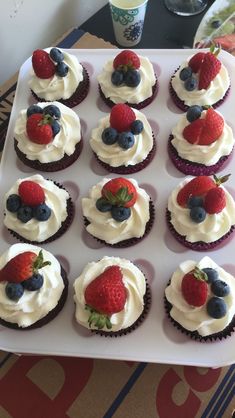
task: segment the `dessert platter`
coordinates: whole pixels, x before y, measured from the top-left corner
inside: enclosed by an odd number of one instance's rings
[[[5,145],[1,161],[0,202],[0,349],[10,352],[166,363],[211,367],[225,366],[235,363],[235,302],[235,264],[234,260],[235,220],[234,154],[235,59],[225,51],[210,52],[220,59],[212,82],[202,75],[208,50],[200,50],[200,58],[190,60],[199,50],[135,50],[137,57],[133,68],[117,50],[53,50],[50,64],[41,73],[41,82],[32,71],[32,57],[26,60],[21,67]],[[59,74],[59,84],[48,86],[46,70],[52,78]],[[35,124],[46,129],[42,138],[35,134]],[[79,78],[74,77],[74,60],[80,61]],[[106,305],[97,295],[100,291],[109,293]],[[31,273],[25,276],[26,257],[30,258]],[[191,297],[191,280],[201,295]],[[52,95],[59,90],[69,91],[67,97]],[[43,52],[32,56],[37,62],[44,59]],[[73,77],[68,87],[66,77],[68,72]],[[46,94],[52,86],[52,94],[41,96],[45,86]],[[181,148],[182,130],[186,145]],[[187,85],[186,92],[178,84]],[[197,91],[198,76],[201,90]],[[133,92],[128,103],[129,89]]]

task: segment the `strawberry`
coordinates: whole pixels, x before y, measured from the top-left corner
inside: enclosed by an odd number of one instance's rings
[[[50,116],[37,113],[35,113],[28,117],[26,124],[26,131],[29,138],[32,142],[43,145],[50,143],[53,139],[53,132],[52,128],[50,124],[51,118]]]
[[[207,213],[210,214],[214,214],[219,213],[225,208],[226,204],[226,198],[224,190],[221,188],[217,187],[214,189],[212,189],[206,194],[204,203],[204,207]]]
[[[188,66],[192,69],[193,73],[197,73],[198,72],[200,68],[205,55],[205,53],[203,52],[197,52],[189,61]]]
[[[219,72],[221,67],[221,63],[217,58],[217,56],[220,51],[220,49],[215,50],[215,49],[214,45],[211,49],[211,51],[206,53],[203,62],[202,62],[199,74],[199,90],[208,88],[211,82],[216,76]]]
[[[130,207],[134,205],[137,199],[137,194],[136,189],[132,182],[124,178],[120,177],[119,178],[115,178],[107,182],[103,187],[101,192],[104,199],[105,199],[113,205],[119,206]]]
[[[136,117],[134,112],[131,107],[125,104],[120,104],[113,105],[113,107],[110,114],[110,123],[111,127],[115,129],[119,132],[131,131],[130,130],[131,125],[136,119]]]
[[[126,299],[126,290],[123,281],[123,276],[120,267],[114,265],[107,268],[86,287],[84,297],[85,297],[86,307],[91,312],[88,321],[90,327],[93,323],[97,329],[102,329],[105,325],[108,329],[113,328],[109,317],[113,314],[122,311],[125,305]]]
[[[205,119],[201,119],[201,118],[195,120],[184,128],[183,132],[183,136],[189,143],[194,144],[198,144],[200,139],[200,137],[205,125]]]
[[[23,204],[27,206],[31,206],[34,207],[39,205],[45,202],[45,196],[44,191],[41,186],[37,183],[29,180],[26,180],[21,182],[18,188],[18,192]]]
[[[185,127],[183,131],[183,135],[186,140],[191,144],[204,145],[209,145],[217,140],[221,135],[223,131],[224,125],[224,121],[223,117],[216,112],[213,108],[209,108],[206,113],[206,115],[204,119],[201,118],[194,121]]]
[[[202,196],[206,194],[209,190],[216,187],[216,184],[214,180],[208,176],[197,176],[199,177],[195,177],[183,186],[183,187],[179,192],[177,196],[177,203],[181,206],[186,208],[187,204],[189,197],[194,196]]]
[[[201,270],[196,266],[195,269],[184,275],[181,285],[181,290],[184,297],[188,304],[195,307],[199,307],[204,305],[207,299],[208,293],[207,275]]]
[[[126,71],[129,69],[138,69],[140,66],[140,60],[137,54],[134,52],[130,50],[124,50],[116,56],[113,62],[113,65],[114,69],[122,70]]]
[[[21,253],[9,260],[5,266],[0,271],[0,281],[6,281],[14,283],[19,283],[31,277],[32,275],[37,273],[39,269],[40,269],[47,265],[49,265],[52,263],[49,261],[44,261],[43,258],[42,249],[37,256],[35,252],[28,251]]]
[[[46,79],[50,78],[55,74],[56,68],[56,67],[54,63],[51,59],[49,54],[46,51],[38,49],[33,52],[32,61],[32,65],[35,73],[37,77],[44,79]]]

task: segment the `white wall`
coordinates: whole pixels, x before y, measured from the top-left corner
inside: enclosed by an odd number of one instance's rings
[[[102,7],[106,4],[108,0],[0,0],[0,84],[7,80],[18,70],[21,65],[32,53],[34,49],[48,47],[58,38],[71,27],[76,27],[80,25]]]

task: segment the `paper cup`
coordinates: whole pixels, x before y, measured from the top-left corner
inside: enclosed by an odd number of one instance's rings
[[[148,0],[109,0],[109,2],[112,19],[115,37],[117,42],[122,46],[127,47],[135,46],[140,42],[142,34],[143,28],[146,9]]]

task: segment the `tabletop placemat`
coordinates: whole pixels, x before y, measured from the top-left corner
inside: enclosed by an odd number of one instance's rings
[[[235,406],[234,402],[235,388],[235,365],[216,369],[178,366],[106,360],[58,357],[52,356],[21,356],[0,351],[0,418],[7,418],[156,418],[232,418]],[[79,29],[72,28],[53,44],[65,48],[115,48],[113,45]],[[0,87],[0,150],[3,149],[17,82],[17,74]]]

